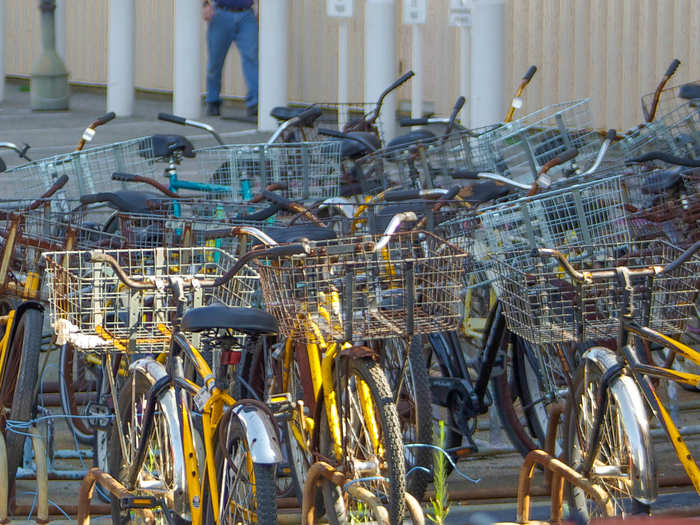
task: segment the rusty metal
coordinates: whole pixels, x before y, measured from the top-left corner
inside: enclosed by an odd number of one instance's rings
[[[564,481],[583,490],[601,506],[609,516],[614,516],[614,509],[612,503],[601,488],[564,463],[542,450],[533,450],[526,457],[519,475],[517,505],[517,523],[529,523],[531,497],[530,490],[531,481],[537,463],[553,473],[551,493],[551,513],[550,522],[559,523],[562,517],[563,505]]]
[[[77,523],[80,525],[89,525],[90,521],[90,503],[94,490],[95,485],[98,483],[112,495],[120,499],[129,497],[131,494],[122,484],[117,481],[110,475],[93,466],[87,473],[83,479],[80,489]]]
[[[549,417],[545,442],[545,451],[553,457],[556,457],[556,441],[560,424],[560,417],[564,411],[565,406],[563,402],[556,402],[549,405]],[[551,487],[552,475],[552,471],[548,470],[545,470],[545,482],[547,487]]]

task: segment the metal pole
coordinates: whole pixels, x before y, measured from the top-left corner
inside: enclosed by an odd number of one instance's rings
[[[259,0],[259,102],[258,127],[262,130],[274,130],[277,126],[276,120],[270,115],[270,111],[277,106],[285,106],[288,102],[288,80],[289,74],[288,63],[290,15],[289,0]]]
[[[132,116],[134,106],[134,0],[110,0],[109,5],[108,58],[108,80],[106,106],[106,111],[112,111],[120,116]]]
[[[55,20],[56,28],[56,50],[58,55],[65,63],[66,57],[66,26],[65,22],[66,0],[56,0]]]
[[[202,32],[201,2],[190,0],[176,0],[174,12],[174,40],[173,45],[174,51],[173,84],[174,88],[173,97],[173,113],[188,118],[194,119],[200,116],[202,103],[201,30]]]
[[[396,13],[394,0],[366,0],[365,17],[365,46],[364,50],[365,64],[365,102],[373,102],[377,100],[384,89],[388,87],[398,77],[396,35]],[[384,101],[379,120],[381,129],[385,140],[389,140],[396,135],[396,121],[397,95],[394,91]]]
[[[489,4],[483,3],[476,4],[472,7],[471,48],[471,127],[479,127],[498,122],[503,119],[504,112],[503,95],[504,64],[505,52],[504,46],[505,38],[505,31],[504,27],[505,11],[503,0],[491,0]]]
[[[56,52],[55,23],[54,11],[56,6],[54,0],[40,0],[39,7],[41,14],[41,35],[42,47],[40,55],[33,65],[31,73],[30,90],[30,105],[32,110],[63,110],[68,109],[69,98],[68,81],[68,73],[63,62]]]
[[[339,18],[338,40],[338,103],[338,128],[342,131],[348,120],[348,108],[345,103],[349,102],[348,95],[348,23],[346,18]]]
[[[422,24],[412,24],[412,70],[416,73],[416,77],[412,81],[411,114],[412,118],[421,118],[423,114],[423,87],[422,83],[423,75],[423,29]]]
[[[470,105],[471,107],[471,102],[470,95],[471,91],[470,86],[471,61],[470,50],[470,27],[460,26],[458,30],[459,32],[459,50],[460,55],[459,80],[459,91],[458,96],[464,96]],[[465,111],[463,115],[467,116],[467,111]]]

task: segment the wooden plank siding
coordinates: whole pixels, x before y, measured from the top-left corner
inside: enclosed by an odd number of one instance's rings
[[[678,57],[682,62],[673,84],[700,79],[700,0],[506,0],[505,27],[506,50],[503,92],[504,104],[508,104],[518,80],[532,63],[540,68],[524,98],[525,104],[516,116],[562,101],[590,96],[597,126],[625,129],[641,121],[640,95],[651,92],[672,59]],[[295,101],[335,101],[337,89],[337,21],[325,17],[325,0],[290,0],[289,99]],[[107,56],[108,0],[65,0],[67,41],[65,61],[72,81],[105,86],[107,79]],[[135,83],[137,88],[168,92],[173,88],[172,23],[174,4],[172,0],[136,0],[135,5]],[[460,59],[457,29],[447,26],[449,0],[429,0],[427,23],[424,29],[424,62],[423,89],[425,102],[438,113],[447,114],[458,95]],[[39,12],[36,0],[5,0],[5,69],[8,76],[28,77],[40,47]],[[350,77],[349,96],[352,101],[363,101],[364,0],[355,0],[355,15],[350,23]],[[238,53],[231,51],[224,69],[222,95],[243,98],[245,90]],[[399,23],[397,35],[399,58],[396,76],[411,68],[411,29]],[[398,92],[402,102],[411,100],[411,82]],[[401,1],[396,0],[396,17],[400,23]],[[207,61],[203,30],[203,69]],[[200,72],[204,91],[204,71]]]

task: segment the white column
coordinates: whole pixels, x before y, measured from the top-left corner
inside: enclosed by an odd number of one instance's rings
[[[55,20],[56,44],[56,51],[60,58],[66,63],[66,27],[65,23],[66,15],[66,0],[56,0]]]
[[[4,49],[5,32],[4,29],[4,14],[5,4],[4,0],[0,0],[0,102],[4,101],[5,87],[5,72]]]
[[[463,26],[458,27],[459,37],[459,58],[460,62],[459,73],[459,89],[458,96],[464,96],[470,105],[471,100],[469,95],[471,91],[470,86],[471,57],[470,52],[470,31],[469,27]]]
[[[134,0],[109,0],[108,65],[107,110],[115,112],[119,116],[129,116],[133,114],[134,97]]]
[[[396,35],[395,0],[366,0],[365,15],[365,46],[364,50],[365,66],[365,102],[375,102],[383,91],[398,77]],[[397,95],[395,91],[384,100],[380,116],[380,125],[386,140],[393,138],[396,134],[396,121]]]
[[[276,120],[270,116],[270,111],[277,106],[285,106],[288,102],[288,58],[290,15],[289,0],[259,0],[259,100],[258,127],[262,130],[274,130],[277,126]]]
[[[338,127],[341,131],[348,121],[348,114],[347,107],[344,103],[348,102],[348,80],[349,56],[348,49],[349,45],[348,38],[348,22],[346,18],[339,18],[338,43],[338,91],[337,100],[340,104],[338,106]]]
[[[475,3],[472,9],[471,46],[471,95],[470,99],[471,127],[478,127],[499,122],[504,118],[503,89],[505,53],[504,44],[505,40],[504,25],[505,8],[502,1],[493,0],[487,4]]]
[[[202,2],[191,0],[175,0],[173,35],[174,33],[173,50],[174,61],[173,70],[173,113],[186,118],[195,119],[200,116],[202,104],[201,34],[202,28],[201,8]]]
[[[411,81],[412,92],[411,103],[411,114],[412,118],[422,118],[423,110],[423,24],[412,24],[412,69],[416,75]]]

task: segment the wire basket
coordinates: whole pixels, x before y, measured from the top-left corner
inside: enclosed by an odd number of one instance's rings
[[[497,154],[496,168],[500,173],[520,182],[531,183],[542,166],[565,151],[575,147],[579,151],[575,158],[552,169],[549,174],[552,179],[562,178],[585,168],[594,161],[602,143],[602,138],[592,126],[592,115],[589,100],[585,99],[548,106],[503,126],[496,131],[498,135],[492,142]]]
[[[617,146],[627,158],[640,155],[652,151],[664,151],[680,157],[687,157],[700,160],[700,98],[682,104],[671,111],[659,117],[651,123],[645,124],[630,132],[625,138],[618,142]]]
[[[455,328],[460,319],[460,299],[467,254],[432,233],[417,231],[393,234],[386,248],[379,253],[372,251],[380,236],[365,236],[313,243],[311,255],[299,258],[257,261],[266,308],[278,321],[280,333],[305,343],[338,341],[345,342],[406,336],[450,330]]]
[[[45,253],[45,282],[48,292],[51,325],[60,342],[70,342],[77,348],[87,351],[160,352],[168,350],[169,339],[157,327],[160,322],[169,327],[176,309],[167,280],[176,276],[185,279],[211,279],[223,275],[235,262],[235,258],[224,250],[208,247],[190,248],[164,248],[133,250],[112,250],[104,252],[115,258],[130,278],[137,280],[154,280],[159,286],[153,290],[131,290],[122,283],[109,265],[99,262],[90,262],[89,252],[81,251]],[[186,309],[218,303],[230,306],[251,307],[258,281],[257,274],[249,267],[245,267],[226,284],[213,288],[189,288],[186,292]]]
[[[146,189],[147,185],[113,181],[111,177],[114,172],[124,172],[147,176],[155,176],[159,171],[153,152],[151,136],[139,138],[55,156],[31,162],[4,172],[3,177],[11,177],[22,183],[16,184],[6,184],[7,190],[3,197],[7,199],[37,199],[46,191],[63,175],[68,175],[70,181],[57,193],[57,198],[76,200],[83,195],[122,189]]]
[[[284,196],[294,201],[307,201],[320,200],[339,195],[341,172],[341,144],[337,141],[325,141],[316,143],[233,145],[219,146],[197,150],[196,157],[198,176],[201,180],[226,187],[227,191],[217,195],[221,198],[237,201],[248,200],[271,184],[278,183],[285,185]]]
[[[666,88],[662,90],[656,112],[656,115],[663,115],[668,113],[685,101],[685,99],[680,97],[681,89],[685,86],[700,85],[700,80],[696,81],[690,82]],[[646,120],[650,112],[655,94],[654,92],[641,96],[641,102],[642,110]]]
[[[88,222],[85,215],[77,212],[67,213],[53,209],[51,201],[36,209],[0,213],[0,247],[3,263],[0,267],[0,290],[5,294],[19,297],[39,299],[38,282],[34,282],[34,276],[41,273],[41,258],[42,252],[71,249],[87,249],[101,247],[119,247],[123,243],[120,235],[103,232],[99,224]]]
[[[605,244],[621,242],[630,240],[626,208],[626,197],[619,168],[599,173],[597,180],[576,184],[541,194],[509,201],[485,208],[480,213],[482,236],[489,255],[499,257],[516,250],[548,246],[559,249],[570,246],[600,243]]]
[[[509,329],[531,342],[537,344],[611,340],[617,337],[624,288],[613,273],[610,279],[582,284],[575,283],[554,259],[543,259],[530,251],[510,252],[507,257],[497,260],[494,267],[497,276],[496,285]],[[685,324],[694,314],[694,298],[697,293],[697,283],[700,260],[696,257],[683,264],[672,273],[633,281],[635,314],[642,324],[668,335],[680,334],[684,329]],[[675,260],[683,251],[664,242],[657,241],[652,243],[634,243],[572,247],[564,253],[574,268],[579,271],[612,269],[622,265],[635,269],[667,264]]]

